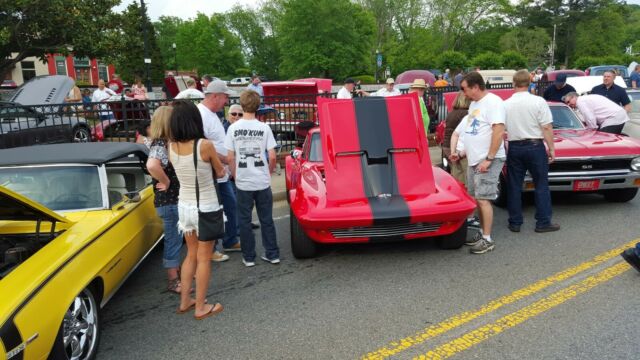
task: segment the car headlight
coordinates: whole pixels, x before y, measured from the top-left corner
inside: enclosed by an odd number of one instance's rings
[[[632,159],[630,166],[632,170],[637,171],[639,171],[640,169],[640,157],[635,157],[637,158]]]

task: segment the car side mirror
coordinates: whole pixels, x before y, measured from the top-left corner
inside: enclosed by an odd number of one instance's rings
[[[128,192],[124,194],[125,201],[128,203],[136,203],[141,201],[141,198],[139,192],[135,191],[131,191],[133,192]]]
[[[294,160],[298,160],[301,156],[302,152],[300,149],[293,149],[290,154],[291,156]]]

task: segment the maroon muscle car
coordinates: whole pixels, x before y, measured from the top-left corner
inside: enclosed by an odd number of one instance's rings
[[[462,186],[443,170],[432,166],[416,94],[409,94],[395,97],[374,97],[341,100],[318,97],[317,101],[320,126],[309,131],[302,149],[296,149],[286,160],[286,188],[291,210],[291,238],[293,255],[298,258],[313,257],[316,253],[317,244],[348,243],[362,243],[382,241],[401,241],[419,238],[436,237],[441,248],[455,249],[463,246],[467,231],[465,220],[475,208],[475,202],[467,194]]]

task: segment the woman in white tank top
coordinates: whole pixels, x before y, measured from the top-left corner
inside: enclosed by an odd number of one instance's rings
[[[216,239],[199,239],[197,234],[198,228],[198,208],[196,204],[196,192],[195,187],[196,171],[193,158],[194,141],[197,141],[197,176],[200,193],[200,211],[207,212],[218,210],[221,206],[217,198],[212,176],[222,177],[225,170],[217,155],[214,145],[208,140],[204,139],[204,132],[200,112],[192,102],[180,101],[174,103],[170,122],[171,126],[171,141],[169,149],[169,158],[176,172],[180,185],[178,200],[179,228],[184,232],[187,246],[187,254],[182,265],[181,278],[182,288],[180,305],[177,312],[181,314],[194,309],[194,315],[196,319],[203,319],[222,311],[223,307],[220,303],[207,304],[205,298],[211,274],[211,255]],[[196,279],[196,294],[195,299],[191,298],[190,291],[194,275]]]

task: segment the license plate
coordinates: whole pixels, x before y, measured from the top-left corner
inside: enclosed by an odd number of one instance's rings
[[[573,189],[575,191],[593,191],[598,189],[599,188],[600,180],[578,180],[574,182]]]

